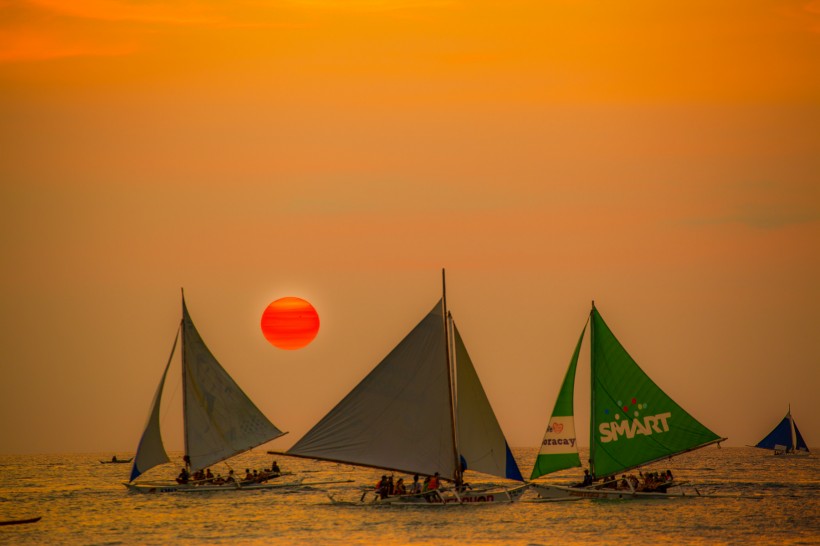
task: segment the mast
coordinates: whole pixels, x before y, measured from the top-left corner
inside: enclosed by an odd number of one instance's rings
[[[448,341],[448,348],[450,352],[452,362],[449,368],[452,375],[451,404],[451,408],[454,436],[454,446],[456,479],[455,484],[460,485],[463,480],[463,471],[461,463],[461,448],[458,442],[459,435],[458,433],[459,429],[458,410],[459,404],[457,384],[458,386],[458,364],[456,347],[455,328],[452,315],[448,310],[448,325],[450,338]]]
[[[184,296],[184,289],[181,287],[182,305],[181,336],[181,359],[182,381],[183,405],[183,427],[184,449],[184,460],[186,468],[190,466],[187,426],[187,398],[186,353],[185,349],[186,345],[186,335],[185,316],[186,312]]]
[[[790,410],[790,403],[789,405],[788,412],[787,416],[789,421],[790,428],[791,442],[791,451],[796,451],[797,448],[796,429],[793,418],[792,418]]]
[[[455,382],[451,352],[451,331],[450,324],[451,318],[447,309],[446,298],[446,290],[445,269],[442,267],[442,298],[445,341],[445,352],[447,369],[448,383],[449,402],[451,418],[451,428],[453,440],[454,474],[454,482],[459,486],[462,481],[462,472],[459,457],[459,450],[457,440],[457,435],[456,410],[454,400]]]
[[[595,479],[594,460],[593,454],[595,443],[594,439],[595,429],[595,351],[595,321],[590,320],[590,376],[591,380],[590,397],[591,404],[590,419],[590,442],[589,467],[591,476]],[[591,319],[595,309],[594,301],[592,299],[590,315]]]

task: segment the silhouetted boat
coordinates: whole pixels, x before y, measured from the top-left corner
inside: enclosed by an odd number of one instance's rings
[[[24,524],[35,523],[41,520],[43,516],[39,516],[31,518],[21,519],[4,520],[0,521],[0,526],[13,525]]]
[[[774,455],[799,455],[808,456],[810,452],[790,412],[790,406],[787,414],[783,419],[766,437],[753,447],[771,450],[773,450]]]
[[[242,484],[238,480],[223,485],[201,482],[178,483],[174,481],[157,481],[133,483],[136,478],[151,468],[170,461],[163,445],[159,422],[160,404],[166,377],[176,349],[177,341],[181,339],[183,406],[183,422],[185,445],[185,458],[192,472],[204,469],[228,458],[244,452],[285,434],[268,420],[233,380],[211,353],[198,333],[189,314],[183,296],[182,305],[182,319],[164,372],[154,397],[149,418],[135,455],[129,481],[123,484],[132,491],[145,492],[190,492],[291,487],[301,485],[301,480],[285,483],[260,483]]]
[[[100,460],[99,462],[102,464],[125,464],[130,463],[133,459],[133,457],[126,459],[119,459],[113,456],[111,460]]]

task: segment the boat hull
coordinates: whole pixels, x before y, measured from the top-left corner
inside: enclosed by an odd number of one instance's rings
[[[696,488],[694,494],[688,494],[680,485],[672,487],[672,491],[662,492],[655,492],[609,489],[610,488],[582,488],[545,484],[531,484],[532,489],[538,494],[540,500],[553,501],[591,499],[608,499],[612,500],[629,499],[660,499],[693,496],[701,496]]]
[[[780,457],[780,456],[787,457],[806,457],[810,456],[810,451],[798,450],[785,451],[781,450],[774,450],[774,455]]]
[[[277,483],[225,484],[221,485],[205,484],[196,485],[194,484],[180,484],[169,482],[151,482],[131,483],[125,482],[122,484],[131,491],[141,493],[196,493],[215,492],[248,491],[267,489],[275,489],[299,487],[304,485],[302,479],[289,482]]]
[[[0,526],[15,525],[35,523],[41,520],[42,516],[37,517],[22,519],[6,520],[0,521]]]
[[[452,490],[431,492],[426,494],[391,496],[383,499],[377,498],[373,504],[400,505],[432,505],[510,503],[515,502],[528,490],[528,484],[508,489],[469,490],[459,493]]]

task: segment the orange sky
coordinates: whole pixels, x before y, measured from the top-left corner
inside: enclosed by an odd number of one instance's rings
[[[440,296],[440,267],[448,270],[448,302],[500,421],[513,446],[537,446],[592,298],[619,339],[656,382],[693,414],[736,446],[755,442],[781,419],[789,403],[810,446],[820,446],[816,393],[820,380],[820,351],[817,347],[820,255],[820,2],[779,0],[654,2],[389,0],[234,2],[0,0],[0,236],[4,257],[0,275],[1,386],[0,452],[133,451],[180,317],[179,288],[184,285],[191,315],[212,351],[278,427],[291,432],[275,445],[285,449],[342,398],[420,319]],[[306,350],[276,351],[261,334],[258,321],[268,303],[285,295],[306,298],[320,313],[322,331]],[[578,409],[579,428],[585,431],[588,412]]]

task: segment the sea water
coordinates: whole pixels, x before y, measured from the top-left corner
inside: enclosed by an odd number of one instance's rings
[[[382,471],[280,456],[276,458],[283,471],[289,471],[309,482],[352,478],[353,483],[302,487],[290,492],[278,490],[145,494],[129,492],[122,484],[130,472],[129,464],[101,464],[99,460],[110,460],[112,453],[0,456],[0,520],[43,516],[39,523],[0,527],[0,543],[9,544],[406,544],[608,544],[628,546],[652,544],[820,544],[820,478],[820,457],[774,457],[770,452],[749,448],[719,448],[712,446],[648,467],[644,471],[672,470],[676,478],[690,481],[692,497],[656,500],[584,500],[564,502],[533,502],[537,496],[531,491],[515,504],[401,506],[397,507],[331,503],[328,493],[340,500],[358,501],[362,485],[374,486]],[[274,457],[259,449],[230,460],[237,473],[269,467]],[[581,469],[570,469],[541,480],[553,483],[568,483],[580,480]],[[167,465],[148,472],[147,478],[174,478],[181,458],[176,454],[177,466]],[[518,449],[514,452],[527,476],[537,450]],[[211,469],[226,476],[228,467],[222,462]],[[467,479],[478,484],[489,479],[468,473]],[[493,481],[501,486],[515,486],[514,482]]]

